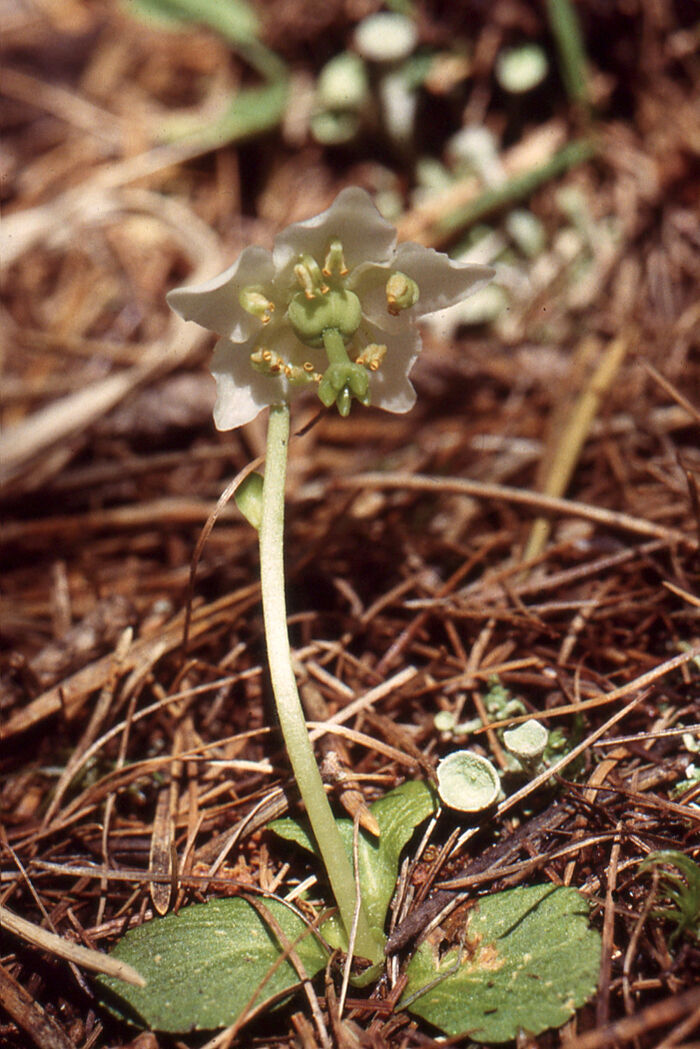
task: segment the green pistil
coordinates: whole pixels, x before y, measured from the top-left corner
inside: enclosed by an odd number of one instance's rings
[[[258,373],[286,378],[293,385],[317,382],[319,398],[327,408],[334,404],[343,418],[349,414],[353,398],[365,405],[370,404],[369,385],[370,372],[378,371],[387,350],[385,345],[369,344],[358,354],[355,347],[353,361],[347,352],[357,334],[362,318],[362,307],[357,294],[348,288],[346,278],[349,272],[345,261],[342,242],[336,238],[329,243],[322,270],[314,257],[308,254],[301,255],[293,270],[300,289],[292,295],[287,310],[286,319],[301,343],[315,349],[325,349],[329,365],[321,376],[310,361],[299,365],[286,362],[278,353],[259,345],[250,356],[250,364]],[[414,304],[418,296],[417,284],[404,274],[396,272],[390,275],[386,288],[388,310],[394,314]],[[242,307],[268,324],[274,306],[260,286],[250,286],[241,292],[240,299]]]
[[[337,329],[327,329],[323,334],[323,344],[330,364],[326,370],[319,385],[318,394],[323,404],[328,407],[335,403],[341,416],[345,417],[349,414],[353,397],[366,406],[369,404],[369,375],[364,366],[350,360],[342,334]]]
[[[331,329],[337,331],[344,343],[349,343],[359,327],[362,315],[361,306],[357,295],[343,287],[333,287],[324,294],[309,298],[304,291],[294,295],[288,307],[287,317],[295,333],[301,342],[310,347],[319,348],[324,345],[324,333]]]

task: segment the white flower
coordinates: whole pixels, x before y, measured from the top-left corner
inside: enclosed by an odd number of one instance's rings
[[[421,346],[415,323],[418,318],[453,304],[488,281],[493,273],[487,266],[456,264],[445,255],[413,243],[396,244],[396,230],[380,216],[366,191],[353,187],[343,190],[326,211],[306,221],[289,226],[276,239],[272,252],[257,246],[248,247],[227,271],[200,286],[177,288],[166,296],[171,307],[186,320],[192,320],[220,335],[211,367],[218,387],[214,418],[219,430],[233,429],[253,419],[265,406],[286,402],[316,383],[319,396],[325,405],[336,403],[342,415],[348,414],[352,397],[392,412],[406,413],[415,401],[415,390],[407,377]]]

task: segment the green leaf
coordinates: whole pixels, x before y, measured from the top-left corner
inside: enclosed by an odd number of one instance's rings
[[[216,148],[252,137],[272,129],[280,122],[286,107],[288,96],[288,84],[286,78],[281,77],[259,87],[246,88],[234,94],[221,114],[208,123],[202,124],[201,117],[186,113],[176,113],[162,120],[157,137],[159,141],[167,142],[188,139]]]
[[[135,966],[148,982],[145,988],[135,988],[111,977],[98,978],[104,1003],[126,1019],[155,1030],[174,1033],[217,1028],[234,1023],[253,1001],[253,1008],[296,987],[300,979],[288,958],[276,967],[284,948],[258,911],[243,898],[227,898],[190,906],[175,914],[152,920],[128,932],[115,948],[111,955]],[[328,954],[307,926],[292,910],[275,900],[261,898],[262,909],[268,911],[298,955],[308,976],[312,977],[327,964]]]
[[[262,518],[262,499],[263,479],[261,475],[254,471],[245,478],[236,491],[234,496],[237,507],[243,515],[255,529],[259,530]]]
[[[246,44],[257,38],[260,28],[258,19],[251,5],[243,0],[228,0],[224,3],[219,0],[124,0],[127,11],[137,17],[163,24],[179,24],[192,22],[208,26],[231,43],[237,45]]]
[[[442,957],[438,957],[438,943],[425,941],[407,967],[408,983],[401,1005],[451,1036],[466,1034],[475,1042],[494,1043],[514,1040],[522,1030],[534,1036],[549,1028],[561,1026],[596,990],[601,950],[600,935],[588,926],[588,908],[584,897],[574,888],[557,888],[548,884],[510,890],[482,898],[467,914],[464,947],[451,947]]]
[[[435,811],[434,793],[428,784],[420,781],[405,782],[371,805],[370,810],[377,820],[381,832],[378,841],[361,830],[359,838],[359,864],[362,895],[370,923],[376,929],[383,930],[389,905],[395,890],[401,852],[414,833],[416,827]],[[307,850],[316,852],[314,842],[304,826],[290,818],[271,823],[270,828],[283,838],[294,841]],[[339,819],[338,824],[348,855],[352,860],[353,824],[349,819]]]

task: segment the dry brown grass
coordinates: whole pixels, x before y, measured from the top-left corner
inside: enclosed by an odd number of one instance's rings
[[[486,868],[474,859],[503,831],[546,813],[552,790],[537,790],[456,852],[443,828],[413,874],[420,899],[455,882],[490,890],[535,876],[579,887],[592,901],[605,946],[598,998],[565,1030],[526,1043],[579,1049],[618,1045],[690,1047],[700,1038],[700,952],[691,939],[669,951],[666,927],[649,918],[650,881],[638,863],[654,848],[677,848],[698,857],[698,787],[673,794],[691,758],[676,727],[699,723],[700,385],[699,65],[696,21],[682,3],[598,4],[582,0],[600,107],[597,156],[556,181],[578,188],[594,222],[616,222],[614,250],[594,250],[587,275],[572,287],[561,271],[513,311],[506,337],[485,328],[445,343],[430,335],[414,375],[420,401],[408,417],[358,410],[347,423],[327,413],[291,445],[287,555],[292,630],[303,693],[315,720],[333,719],[332,741],[368,801],[407,777],[425,775],[450,744],[433,730],[436,710],[484,714],[483,695],[493,674],[550,726],[581,736],[580,766],[560,771],[566,814],[553,829],[546,822]],[[208,336],[169,317],[163,294],[178,282],[223,268],[247,242],[267,243],[287,222],[320,211],[344,183],[378,189],[381,172],[371,154],[331,154],[311,142],[304,125],[303,81],[320,63],[310,42],[328,58],[371,4],[334,2],[312,25],[293,3],[265,2],[267,40],[294,66],[296,93],[285,127],[236,148],[158,142],[159,121],[173,108],[213,106],[249,73],[210,32],[193,31],[185,38],[135,22],[109,0],[18,0],[3,9],[4,278],[1,473],[3,484],[0,904],[76,944],[105,950],[127,926],[190,900],[303,878],[260,829],[271,813],[297,804],[271,717],[264,666],[255,534],[230,505],[222,511],[198,561],[188,648],[182,644],[190,565],[200,532],[228,480],[264,449],[262,422],[225,435],[213,432]],[[82,1049],[125,1042],[133,1035],[97,1009],[84,974],[50,952],[3,933],[0,963],[0,1045]],[[564,95],[514,128],[501,100],[488,100],[490,62],[501,41],[540,25],[535,8],[518,0],[508,5],[420,4],[422,39],[445,48],[468,19],[479,56],[466,110],[528,147],[511,164],[538,156],[540,116],[564,143],[576,134]],[[405,1047],[433,1044],[385,1000],[349,1000],[342,1022],[330,987],[319,1001],[337,1046]],[[300,1011],[244,1031],[240,1045],[315,1045],[316,1030]],[[405,212],[401,230],[437,243],[435,222],[455,201],[448,198]],[[561,221],[548,184],[529,203],[553,237]],[[497,730],[491,726],[472,742],[502,761]],[[392,159],[400,185],[410,184],[410,164]],[[307,404],[295,416],[301,432],[316,412]],[[141,1049],[174,1043],[144,1034]],[[446,122],[444,98],[427,99]]]

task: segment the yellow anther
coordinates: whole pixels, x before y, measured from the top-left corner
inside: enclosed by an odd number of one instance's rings
[[[264,375],[275,376],[285,369],[285,363],[278,353],[263,347],[258,347],[250,356],[250,363],[255,370]]]
[[[386,285],[387,310],[391,315],[396,316],[403,310],[410,308],[419,300],[419,289],[417,283],[405,274],[398,271],[391,274]]]
[[[329,290],[328,285],[324,282],[321,269],[315,259],[309,255],[304,255],[294,268],[294,273],[307,299],[312,300],[319,295],[325,295]]]
[[[342,243],[339,239],[335,239],[330,244],[325,260],[323,270],[323,274],[328,277],[334,276],[343,277],[347,275],[349,271],[345,262]]]
[[[387,350],[386,345],[372,344],[368,344],[356,359],[356,363],[366,367],[369,371],[374,372],[378,371],[386,354]]]
[[[271,314],[275,308],[274,303],[270,301],[261,289],[254,286],[243,288],[239,296],[239,301],[243,309],[247,312],[259,318],[262,324],[265,325],[269,323],[271,318]]]

